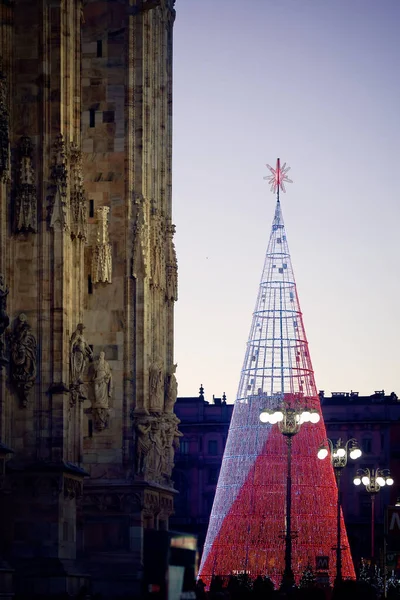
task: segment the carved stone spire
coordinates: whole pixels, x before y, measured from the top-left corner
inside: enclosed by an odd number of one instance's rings
[[[36,218],[37,208],[37,193],[35,179],[35,175],[32,162],[33,154],[33,148],[31,138],[27,136],[23,136],[20,140],[18,149],[19,159],[18,181],[17,182],[15,202],[15,232],[20,232],[27,231],[36,232],[37,228]]]
[[[9,156],[10,152],[9,145],[9,116],[7,104],[7,84],[6,77],[3,71],[1,61],[0,64],[0,180],[7,181],[9,176],[9,163],[10,165]]]
[[[169,224],[167,227],[167,246],[166,250],[167,254],[167,266],[166,264],[167,272],[166,274],[167,278],[166,294],[167,300],[176,301],[178,298],[177,294],[178,284],[178,269],[176,253],[173,237],[175,232],[175,225]]]
[[[132,278],[133,276],[136,280],[141,273],[144,278],[147,273],[147,255],[148,233],[145,210],[144,199],[142,196],[136,200],[135,206],[136,214],[133,227],[133,238],[132,261]]]
[[[92,265],[92,283],[104,282],[111,283],[112,281],[112,259],[111,244],[109,243],[108,224],[108,214],[110,209],[108,206],[104,206],[97,209],[98,224],[97,235],[97,242],[93,252]]]
[[[82,155],[81,151],[75,143],[72,143],[70,149],[71,190],[70,198],[71,210],[71,237],[80,239],[86,242],[87,236],[87,207],[83,183],[82,162]]]
[[[66,230],[69,228],[68,201],[68,175],[66,149],[65,142],[61,132],[57,137],[53,149],[53,162],[51,170],[51,178],[54,190],[53,203],[51,209],[50,227]]]

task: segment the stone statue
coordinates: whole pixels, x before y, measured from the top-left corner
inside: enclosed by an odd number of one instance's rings
[[[151,421],[147,418],[139,418],[134,425],[136,443],[135,444],[135,457],[136,461],[135,466],[135,473],[142,475],[146,474],[148,456],[152,446],[152,442],[150,438]]]
[[[4,276],[0,273],[0,368],[5,365],[8,361],[4,355],[4,342],[2,339],[3,335],[9,324],[10,320],[8,315],[6,311],[7,305],[7,296],[9,292],[8,288],[5,283]]]
[[[166,435],[165,458],[165,476],[170,479],[174,465],[174,459],[175,453],[179,448],[179,438],[184,435],[178,430],[178,425],[179,421],[175,415],[171,415],[166,422]]]
[[[93,366],[91,381],[93,388],[92,413],[95,427],[97,430],[101,430],[108,426],[109,414],[109,402],[112,395],[113,387],[112,372],[109,364],[105,359],[105,353],[102,351]]]
[[[74,333],[72,334],[70,344],[70,382],[71,396],[74,404],[77,397],[81,400],[83,400],[87,397],[83,382],[84,373],[88,359],[93,360],[93,353],[90,347],[86,341],[83,334],[84,327],[83,323],[79,323]]]
[[[37,349],[36,340],[28,323],[26,315],[21,313],[14,323],[14,330],[10,337],[11,347],[11,378],[13,383],[17,389],[23,407],[27,406],[29,392],[35,381],[37,372],[36,367],[37,363],[36,350]]]
[[[150,368],[149,375],[150,404],[151,409],[161,411],[163,407],[164,401],[164,382],[163,367],[160,360],[155,360]]]
[[[150,432],[150,439],[152,443],[152,456],[151,465],[154,477],[154,479],[160,481],[165,471],[165,464],[166,462],[165,451],[167,443],[165,423],[161,420],[157,421],[153,421]]]
[[[177,380],[175,374],[177,366],[175,363],[172,368],[170,373],[167,378],[166,391],[164,410],[167,414],[173,413],[173,408],[176,401],[177,395]]]

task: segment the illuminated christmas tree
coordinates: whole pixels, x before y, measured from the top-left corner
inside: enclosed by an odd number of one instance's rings
[[[289,168],[278,160],[275,170],[268,165],[272,175],[267,177],[272,191],[277,193],[277,202],[243,366],[204,548],[199,575],[208,585],[213,575],[224,577],[245,572],[253,578],[267,575],[278,585],[281,581],[287,559],[288,531],[290,531],[291,565],[297,583],[307,567],[310,557],[327,556],[329,560],[328,572],[332,582],[336,572],[337,488],[331,461],[320,461],[317,457],[318,448],[327,435],[322,417],[318,423],[305,422],[292,440],[291,479],[291,528],[287,527],[287,448],[284,437],[276,424],[262,423],[259,418],[261,411],[283,405],[295,410],[321,411],[289,251],[279,195],[288,179]],[[355,578],[343,517],[341,521],[342,574],[344,578]]]

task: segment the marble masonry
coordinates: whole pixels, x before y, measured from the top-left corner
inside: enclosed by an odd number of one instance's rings
[[[172,88],[172,36],[175,13],[173,0],[0,0],[0,533],[0,596],[25,598],[75,594],[84,586],[107,597],[139,597],[143,578],[143,540],[147,529],[168,531],[175,492],[171,478],[175,451],[180,442],[179,421],[174,413],[177,388],[173,350],[174,304],[177,299],[177,265],[171,212]]]

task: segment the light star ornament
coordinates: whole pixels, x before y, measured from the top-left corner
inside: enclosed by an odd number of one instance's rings
[[[278,157],[275,169],[268,164],[266,166],[270,171],[272,175],[268,175],[263,179],[267,180],[270,185],[270,190],[274,193],[278,192],[279,196],[279,189],[286,193],[285,183],[294,183],[287,175],[291,168],[286,162],[281,166],[280,164],[280,160]]]

